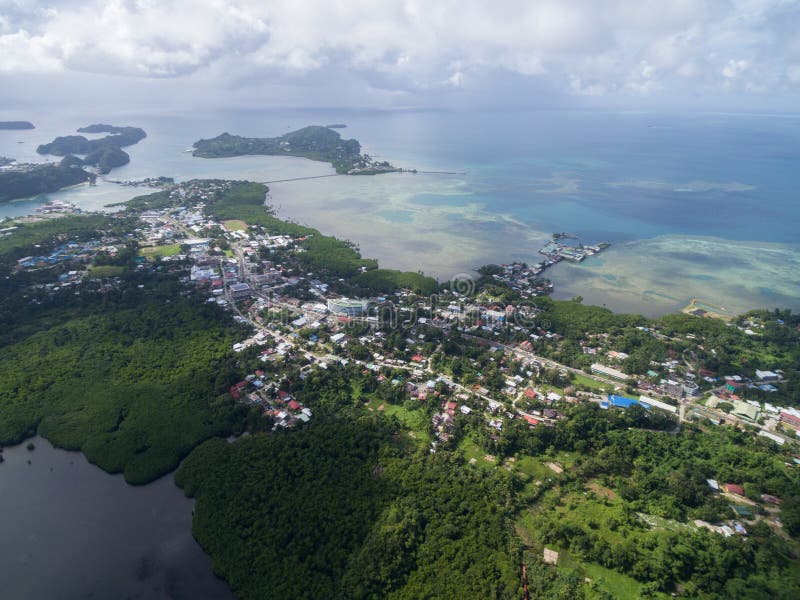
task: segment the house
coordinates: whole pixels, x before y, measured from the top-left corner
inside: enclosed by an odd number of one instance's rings
[[[608,402],[612,405],[619,408],[628,408],[634,405],[639,404],[639,401],[635,399],[616,395],[608,394]]]
[[[758,380],[766,382],[771,381],[777,381],[780,379],[780,375],[772,371],[766,370],[756,370],[755,373]]]
[[[250,288],[249,284],[245,283],[236,283],[229,285],[230,294],[235,298],[244,298],[250,296]]]
[[[737,484],[727,483],[722,486],[722,488],[725,492],[742,496],[744,496],[745,492],[743,487]]]
[[[472,412],[472,409],[465,405],[461,405],[463,406],[460,406],[460,410],[463,414],[468,415]]]
[[[746,518],[750,518],[753,514],[751,508],[747,506],[743,505],[731,505],[731,507],[735,513],[739,517]]]
[[[560,395],[552,391],[547,394],[546,398],[548,402],[557,402],[561,400],[561,395]]]
[[[756,422],[759,415],[759,409],[751,404],[737,400],[733,402],[733,408],[730,412],[730,414],[745,420]]]
[[[646,408],[651,407],[666,411],[674,414],[678,412],[678,407],[673,405],[650,398],[642,395],[639,399],[640,404]]]
[[[793,429],[800,431],[800,411],[792,409],[788,409],[780,412],[780,422],[784,425]]]
[[[628,375],[616,369],[597,363],[591,364],[591,371],[593,374],[613,379],[619,381],[626,381],[630,378]]]
[[[758,432],[759,437],[764,437],[774,442],[780,446],[784,445],[786,443],[786,439],[780,436],[764,430],[763,429]]]

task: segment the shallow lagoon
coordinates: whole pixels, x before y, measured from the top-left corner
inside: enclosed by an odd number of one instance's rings
[[[488,262],[538,261],[537,250],[553,231],[572,231],[586,243],[613,242],[612,249],[580,265],[561,264],[548,273],[556,284],[556,297],[583,296],[586,302],[653,315],[675,310],[697,297],[741,310],[763,306],[800,307],[794,267],[798,260],[800,209],[795,190],[800,189],[800,117],[781,115],[665,115],[648,113],[526,112],[319,111],[277,110],[185,115],[67,116],[41,115],[34,131],[0,133],[0,153],[25,160],[44,160],[34,152],[37,144],[96,120],[144,126],[149,138],[127,149],[133,162],[112,172],[110,179],[137,179],[168,174],[180,181],[202,176],[266,181],[332,173],[329,165],[295,158],[245,157],[213,160],[194,158],[185,151],[194,140],[224,132],[271,136],[312,123],[347,122],[342,136],[359,138],[369,153],[400,166],[464,172],[456,175],[394,174],[372,177],[338,177],[273,184],[270,199],[282,215],[358,243],[365,256],[378,258],[384,267],[420,270],[444,280]],[[51,195],[93,209],[146,192],[103,182],[94,188],[83,186]],[[33,201],[0,206],[0,216],[30,212]],[[680,249],[691,243],[690,253]]]

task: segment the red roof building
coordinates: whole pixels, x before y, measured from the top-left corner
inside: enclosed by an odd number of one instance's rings
[[[292,410],[298,410],[302,407],[301,406],[296,400],[292,400],[288,402],[288,407]]]
[[[722,486],[724,491],[737,495],[744,496],[745,492],[743,487],[737,484],[726,483]]]
[[[797,416],[786,411],[782,411],[780,414],[780,418],[781,422],[791,427],[796,429],[800,429],[800,417]]]

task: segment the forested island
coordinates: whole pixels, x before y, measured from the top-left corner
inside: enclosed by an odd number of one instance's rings
[[[0,121],[0,130],[26,130],[35,129],[34,125],[30,122],[26,121]]]
[[[728,322],[681,313],[652,319],[569,301],[527,296],[505,276],[524,265],[486,265],[468,286],[441,285],[422,274],[387,270],[361,255],[357,245],[283,219],[264,204],[267,188],[258,183],[203,180],[179,183],[129,201],[121,212],[9,224],[0,238],[0,444],[17,443],[38,432],[61,447],[80,450],[96,465],[141,485],[177,468],[176,482],[196,500],[192,531],[238,597],[515,599],[524,597],[562,599],[790,599],[800,595],[800,453],[788,410],[800,405],[800,316],[784,310],[753,311]],[[763,407],[766,418],[740,419],[735,403]],[[658,404],[635,401],[644,386]],[[599,360],[616,379],[593,374]],[[361,315],[342,312],[336,305],[364,307]],[[681,380],[676,393],[661,388],[672,378]],[[690,398],[683,389],[697,379]]]
[[[104,124],[93,124],[77,130],[81,133],[110,133],[105,138],[89,139],[84,136],[77,135],[58,137],[49,143],[38,146],[37,153],[60,156],[73,155],[86,155],[82,160],[84,165],[95,166],[103,174],[109,173],[113,168],[125,165],[130,161],[129,155],[120,148],[133,145],[146,138],[146,133],[143,129],[135,127],[121,127]]]
[[[369,155],[361,153],[360,143],[356,139],[343,140],[340,134],[329,127],[317,126],[308,126],[275,138],[250,138],[224,133],[212,139],[203,139],[194,143],[193,156],[205,158],[216,158],[249,155],[270,155],[302,157],[317,161],[330,163],[339,174],[368,175],[400,171],[387,162],[374,161]]]
[[[62,188],[82,183],[94,181],[95,175],[80,168],[81,160],[71,156],[66,156],[60,163],[52,164],[27,164],[7,170],[0,171],[0,204],[17,199],[55,192]]]

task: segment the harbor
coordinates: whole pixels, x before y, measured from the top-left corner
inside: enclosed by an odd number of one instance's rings
[[[551,240],[538,253],[545,257],[543,261],[530,265],[523,262],[515,262],[498,266],[499,272],[492,273],[493,278],[504,283],[514,290],[518,292],[525,298],[551,294],[554,288],[553,283],[540,275],[548,268],[564,260],[576,263],[580,263],[586,258],[597,254],[611,245],[606,242],[588,246],[581,244],[577,235],[565,233],[554,233]],[[561,240],[575,240],[576,245],[570,245]]]
[[[69,214],[77,214],[83,211],[72,202],[57,200],[48,200],[44,205],[34,208],[35,214],[40,215],[61,216]]]
[[[562,260],[578,263],[582,262],[586,258],[595,255],[611,245],[607,242],[601,242],[595,245],[583,245],[579,238],[576,234],[568,233],[554,233],[552,241],[548,242],[544,247],[539,250],[539,254],[543,255],[546,259],[545,262],[546,266],[551,266]],[[574,240],[575,244],[569,244],[564,240]]]

